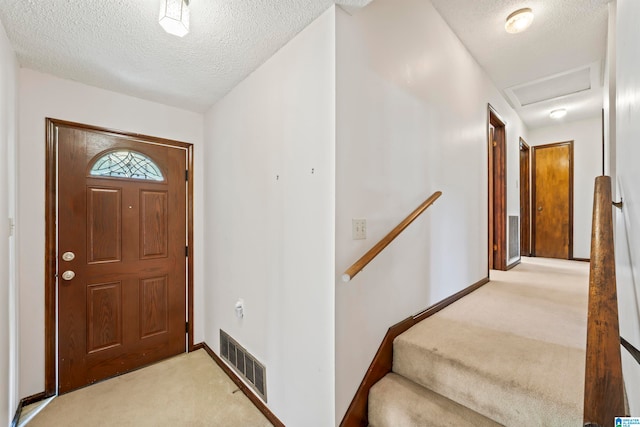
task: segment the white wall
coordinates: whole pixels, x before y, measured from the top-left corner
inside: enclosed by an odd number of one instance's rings
[[[334,291],[333,287],[334,253],[335,45],[335,10],[333,6],[209,110],[205,116],[206,164],[206,275],[208,283],[205,295],[206,342],[219,354],[219,329],[225,330],[266,366],[268,406],[287,426],[332,426],[334,418]],[[234,314],[234,304],[239,297],[245,300],[245,317],[239,321]]]
[[[569,122],[542,128],[530,129],[527,142],[530,146],[534,146],[574,140],[574,218],[573,237],[574,241],[573,256],[577,258],[589,259],[590,255],[591,225],[593,208],[593,194],[595,178],[602,175],[602,121],[600,115],[589,119]]]
[[[604,129],[605,157],[605,174],[615,178],[616,174],[616,152],[615,148],[616,134],[616,117],[615,112],[616,108],[616,1],[612,0],[608,5],[609,14],[608,20],[607,44],[604,71],[603,99],[604,121],[603,125]],[[616,198],[615,189],[615,184],[613,197]]]
[[[616,261],[620,327],[620,334],[637,348],[640,348],[640,188],[640,168],[638,164],[640,160],[640,47],[640,29],[637,24],[640,20],[640,3],[635,0],[617,0],[615,50],[616,63],[615,67],[616,83],[616,134],[615,151],[618,195],[624,199],[623,209],[614,211],[616,222]],[[623,373],[632,416],[640,416],[640,366],[623,349]]]
[[[340,10],[337,16],[336,269],[336,424],[341,420],[385,333],[390,326],[488,276],[488,181],[487,104],[491,104],[507,123],[508,214],[518,215],[519,136],[527,139],[524,126],[479,66],[428,1],[420,0],[377,0],[352,16]],[[432,193],[437,190],[443,191],[442,197],[364,270],[347,285],[340,280],[341,273]],[[367,218],[367,240],[351,240],[351,218]]]
[[[0,424],[10,424],[18,404],[16,375],[17,357],[17,323],[15,271],[15,238],[10,234],[9,219],[15,218],[15,151],[17,136],[17,107],[18,65],[12,48],[6,36],[4,28],[0,22]]]
[[[26,69],[21,69],[19,83],[20,112],[18,216],[19,244],[20,338],[20,398],[44,391],[44,259],[45,215],[44,211],[45,189],[45,118],[48,117],[193,143],[196,162],[194,168],[195,174],[194,189],[195,265],[195,343],[204,338],[202,297],[204,282],[202,267],[204,262],[202,233],[203,227],[202,205],[203,201],[203,148],[202,143],[203,115],[84,85]]]

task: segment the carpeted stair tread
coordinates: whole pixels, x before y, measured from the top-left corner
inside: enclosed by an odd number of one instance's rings
[[[369,396],[369,427],[448,427],[452,426],[495,427],[501,425],[432,391],[418,385],[397,374],[389,373],[371,388]]]
[[[583,404],[584,370],[584,349],[531,338],[466,322],[456,321],[449,317],[436,314],[415,326],[394,340],[393,371],[425,387],[504,425],[535,426],[581,426]]]
[[[500,425],[475,412],[423,387],[416,384],[397,374],[389,373],[371,388],[369,396],[369,427],[447,427],[454,426],[495,427]]]

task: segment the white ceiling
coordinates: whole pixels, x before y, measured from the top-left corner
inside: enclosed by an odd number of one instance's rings
[[[559,123],[549,118],[549,111],[558,108],[566,108],[569,114],[562,120],[571,121],[600,115],[602,106],[602,68],[604,64],[607,34],[608,0],[432,0],[434,6],[517,111],[530,129]],[[595,76],[589,89],[572,94],[523,106],[513,96],[509,96],[530,83],[537,83],[534,90],[562,93],[561,87],[540,87],[539,83],[560,84],[561,79],[554,79],[550,77],[588,67]],[[524,7],[532,8],[535,16],[531,28],[519,34],[509,34],[503,29],[506,18],[511,12]],[[567,81],[567,92],[579,82]]]
[[[199,112],[205,111],[331,5],[334,0],[191,0],[191,31],[184,39],[166,34],[158,24],[159,0],[0,0],[0,18],[22,66],[84,83]],[[570,111],[565,121],[598,115],[602,104],[602,78],[600,72],[605,54],[608,0],[431,0],[472,54],[510,101],[530,128],[551,124],[548,113],[553,107],[566,106]],[[563,79],[547,79],[553,75],[594,65],[598,70],[597,84],[587,90],[558,99],[521,106],[514,94],[527,92],[526,83],[552,81],[557,85]],[[522,7],[531,7],[536,15],[532,27],[525,33],[513,35],[504,32],[504,21],[509,12]],[[367,4],[372,0],[342,0],[335,3],[356,8]]]
[[[190,33],[182,38],[166,34],[158,23],[160,0],[0,0],[0,18],[22,66],[99,87],[195,111],[202,112],[223,96],[305,27],[333,4],[334,0],[191,0]],[[356,7],[367,4],[371,0],[341,0],[340,4]]]

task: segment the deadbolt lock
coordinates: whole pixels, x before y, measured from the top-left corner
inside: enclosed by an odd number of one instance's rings
[[[75,258],[75,254],[72,252],[65,252],[62,256],[62,258],[63,260],[68,262],[74,260]]]

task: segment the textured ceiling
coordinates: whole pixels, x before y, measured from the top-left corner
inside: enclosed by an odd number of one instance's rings
[[[608,0],[431,0],[436,8],[501,91],[582,67],[588,67],[595,62],[604,63],[607,33]],[[513,105],[525,123],[531,128],[555,124],[548,116],[550,110],[561,107],[568,108],[567,121],[599,115],[602,105],[602,79],[597,86],[580,93],[525,106]],[[523,7],[531,7],[535,16],[532,26],[525,32],[518,34],[507,34],[504,29],[505,18],[512,12]]]
[[[182,39],[165,33],[157,22],[160,0],[0,0],[0,19],[4,25],[22,66],[99,87],[195,111],[202,112],[223,96],[332,4],[334,0],[191,0],[191,32]],[[607,0],[432,0],[434,5],[468,49],[505,95],[528,83],[597,63],[602,64],[605,53],[607,25]],[[524,106],[511,102],[527,125],[531,128],[553,124],[547,116],[552,108],[567,107],[569,111],[566,121],[598,115],[602,104],[602,80],[598,85],[580,93]],[[504,32],[504,20],[509,13],[521,7],[531,7],[535,14],[533,25],[524,33],[514,35]],[[368,4],[371,0],[340,0],[340,4],[351,10]]]
[[[334,3],[329,0],[191,0],[191,32],[182,39],[165,33],[158,23],[160,0],[0,0],[0,18],[22,66],[99,87],[199,112],[207,109]],[[339,3],[349,7],[360,7],[371,0],[344,0]]]

